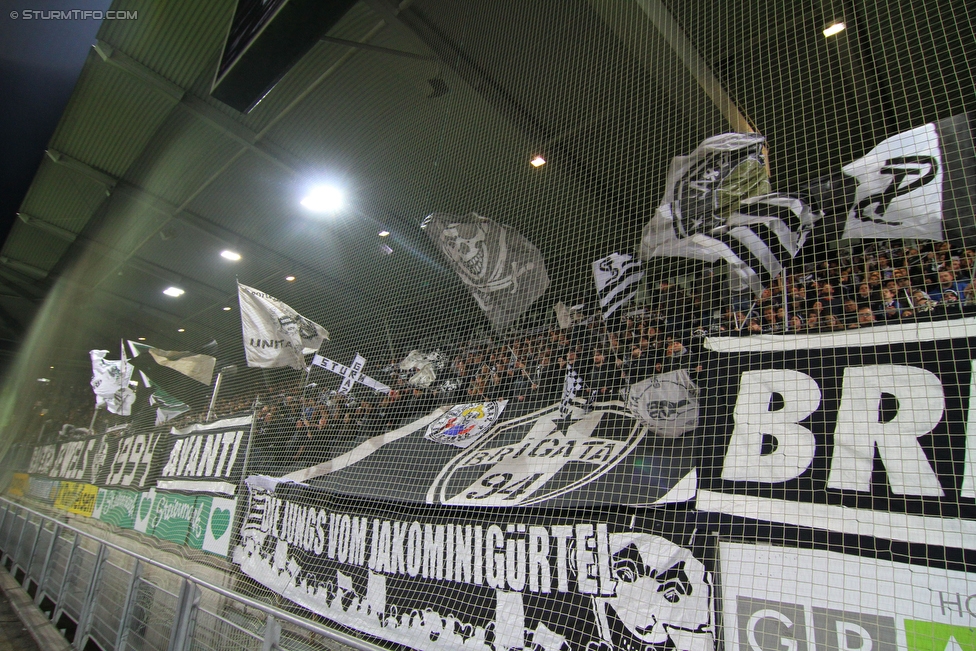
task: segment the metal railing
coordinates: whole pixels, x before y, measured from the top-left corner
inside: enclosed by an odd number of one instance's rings
[[[309,651],[352,648],[364,651],[378,651],[380,647],[253,599],[109,541],[19,503],[0,496],[0,564],[9,571],[78,651],[99,647],[102,651],[195,650],[205,651],[254,650]]]

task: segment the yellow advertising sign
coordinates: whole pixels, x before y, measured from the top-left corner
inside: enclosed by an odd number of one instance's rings
[[[91,518],[95,505],[98,491],[98,487],[94,485],[62,481],[54,502],[54,507]]]
[[[14,473],[10,484],[8,488],[8,494],[19,497],[23,497],[29,486],[30,476],[25,473]]]

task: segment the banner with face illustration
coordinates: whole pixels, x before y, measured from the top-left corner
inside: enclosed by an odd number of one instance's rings
[[[538,298],[549,288],[549,280],[542,255],[532,243],[510,227],[472,213],[462,218],[450,214],[434,213],[424,220],[422,227],[442,253],[495,327],[502,330],[516,320]]]
[[[481,512],[453,509],[396,508],[395,515],[380,504],[337,504],[333,494],[304,485],[252,476],[240,542],[232,557],[246,575],[286,598],[334,622],[376,638],[418,649],[455,648],[471,645],[498,650],[514,648],[573,649],[597,648],[706,650],[714,647],[713,580],[705,561],[704,541],[695,535],[693,520],[685,522],[681,510],[666,513],[650,510],[623,516],[596,509],[575,511],[571,517],[533,509]]]

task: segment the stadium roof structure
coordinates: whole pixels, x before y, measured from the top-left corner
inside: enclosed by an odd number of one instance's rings
[[[634,249],[641,227],[658,204],[669,160],[717,132],[758,130],[768,138],[771,175],[778,189],[787,189],[863,154],[883,137],[974,104],[973,87],[945,89],[939,83],[962,83],[957,75],[939,75],[959,61],[976,60],[970,24],[952,19],[964,2],[917,5],[911,31],[886,3],[847,2],[847,31],[829,41],[821,32],[836,3],[769,0],[735,8],[717,0],[565,0],[547,3],[432,0],[358,2],[246,115],[223,104],[209,94],[236,2],[176,0],[162,3],[116,2],[113,9],[138,11],[138,19],[105,21],[0,255],[0,317],[6,336],[20,341],[45,298],[63,292],[79,329],[63,336],[56,350],[85,362],[83,351],[142,336],[161,348],[177,350],[214,338],[227,347],[241,346],[235,279],[277,296],[332,332],[337,356],[353,353],[366,341],[385,342],[422,318],[428,325],[480,317],[475,306],[418,227],[427,213],[479,213],[517,228],[545,254],[553,285],[540,310],[573,294],[588,271],[586,263],[616,248]],[[345,207],[331,215],[313,215],[299,204],[310,185],[333,182],[345,190]],[[898,73],[910,61],[930,74],[907,83]],[[937,33],[953,47],[934,48],[924,34]],[[163,294],[171,284],[186,290],[178,299]],[[548,163],[537,169],[528,162],[541,153]],[[237,262],[221,258],[223,249],[241,254]]]

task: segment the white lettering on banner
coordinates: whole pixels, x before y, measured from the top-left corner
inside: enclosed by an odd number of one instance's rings
[[[869,491],[875,447],[884,462],[892,492],[899,495],[943,496],[943,490],[917,439],[932,430],[943,417],[944,401],[941,380],[931,372],[916,367],[886,365],[845,368],[841,401],[834,437],[834,452],[827,484],[828,488]],[[886,393],[897,401],[897,413],[887,422],[881,422],[882,399]]]
[[[976,361],[970,361],[971,370],[968,413],[966,431],[967,431],[966,444],[965,465],[960,496],[966,498],[976,498]],[[973,432],[972,436],[968,435]]]
[[[49,474],[54,464],[57,452],[57,445],[51,445],[39,446],[34,449],[29,466],[28,474]]]
[[[875,449],[885,467],[893,493],[901,495],[943,496],[942,486],[917,439],[931,432],[942,419],[944,400],[941,382],[933,373],[916,367],[893,365],[850,367],[845,370],[828,481],[829,488],[870,492]],[[722,479],[735,481],[782,482],[799,477],[812,463],[816,450],[812,431],[799,423],[820,408],[821,392],[814,379],[803,373],[782,368],[743,372],[733,413],[734,426],[722,472]],[[764,436],[771,436],[772,452],[763,454]],[[888,400],[893,414],[886,418],[883,403]],[[974,461],[967,456],[967,476],[973,473],[968,467]],[[777,402],[783,403],[779,409],[772,409]]]
[[[592,413],[575,408],[568,418],[560,417],[558,404],[498,425],[481,441],[455,458],[443,468],[426,494],[428,503],[479,506],[511,506],[535,504],[572,491],[610,471],[646,436],[647,428],[622,408],[618,401],[596,404]],[[551,481],[567,467],[576,473],[575,481],[563,483]],[[468,469],[486,466],[473,482]],[[523,431],[524,435],[516,441],[513,435]]]
[[[37,467],[37,472],[44,473],[46,467],[46,474],[52,477],[74,480],[82,480],[89,469],[96,453],[101,444],[101,439],[94,438],[80,441],[69,441],[56,446],[43,446],[47,448],[58,448],[52,460],[48,458],[49,452],[45,451],[40,454],[35,465],[35,460],[32,456],[31,468]],[[34,456],[38,454],[37,449]]]
[[[161,434],[156,434],[142,434],[121,439],[112,462],[106,480],[106,484],[128,486],[134,485],[143,487],[149,471],[154,451]]]
[[[801,474],[813,460],[816,447],[813,433],[799,422],[814,412],[820,404],[821,392],[814,379],[800,372],[784,369],[770,369],[743,373],[740,380],[739,392],[733,413],[734,426],[721,478],[731,480],[747,480],[774,483],[789,480]],[[762,454],[764,434],[774,437],[778,444],[771,454]],[[772,402],[776,396],[784,403],[782,409],[771,410]]]
[[[496,596],[478,602],[484,629],[504,630],[509,641],[493,648],[517,648],[525,638],[525,594],[547,594],[554,618],[561,616],[559,603],[593,612],[597,621],[591,630],[582,617],[579,631],[601,637],[612,634],[606,618],[613,611],[617,633],[662,643],[670,641],[675,649],[687,651],[713,648],[711,575],[691,552],[660,536],[632,530],[612,532],[606,522],[583,522],[546,526],[513,522],[481,525],[406,522],[330,512],[304,500],[298,503],[252,486],[249,509],[233,559],[245,574],[284,597],[340,624],[418,649],[431,649],[429,623],[442,621],[436,612],[438,595],[450,594],[454,601],[472,590],[457,590],[457,583],[481,588],[480,593]],[[416,584],[408,591],[432,596],[425,625],[406,620],[392,625],[387,617],[392,607],[404,612],[399,593],[385,591],[388,577]],[[448,632],[447,646],[460,648],[465,639]],[[540,648],[559,649],[558,635],[534,639],[552,641]],[[342,566],[360,567],[355,574]],[[540,624],[536,632],[550,630]]]
[[[330,512],[323,508],[294,502],[260,491],[252,493],[250,511],[241,534],[246,538],[256,535],[262,540],[269,535],[295,548],[344,564],[366,568],[381,574],[458,582],[520,592],[549,593],[570,591],[569,575],[575,575],[577,591],[581,594],[609,596],[615,594],[617,586],[613,555],[629,543],[638,544],[644,538],[659,539],[649,534],[610,534],[607,523],[543,526],[515,524],[481,526],[394,521]],[[705,568],[688,553],[684,552],[702,573]],[[554,545],[557,551],[554,568],[549,553]],[[667,542],[670,555],[679,548]],[[693,568],[689,566],[684,571],[691,577]]]
[[[244,434],[242,430],[187,436],[177,440],[170,452],[169,458],[161,473],[162,477],[229,477],[233,471]]]

